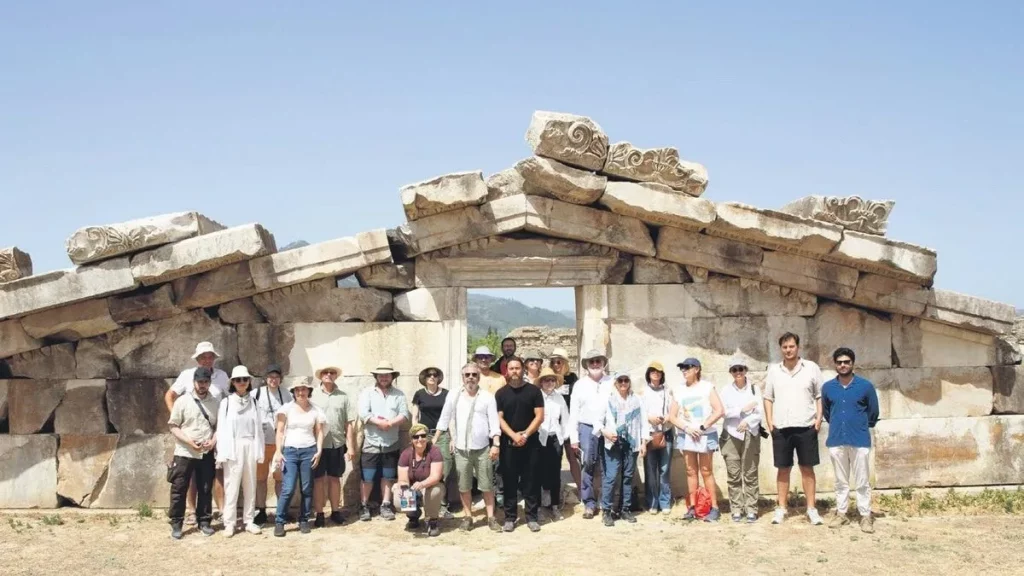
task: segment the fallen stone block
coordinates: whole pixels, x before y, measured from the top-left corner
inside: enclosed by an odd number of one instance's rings
[[[117,446],[107,466],[107,473],[105,481],[91,503],[91,508],[114,509],[136,508],[140,504],[144,503],[152,507],[164,508],[169,506],[169,486],[166,480],[166,466],[173,456],[174,438],[169,434],[157,435],[119,435]]]
[[[892,320],[892,349],[900,367],[960,367],[993,366],[1001,363],[998,346],[993,336],[926,320],[895,315]]]
[[[448,247],[488,237],[511,233],[525,228],[527,217],[527,196],[522,194],[506,197],[485,203],[479,207],[473,206],[454,211],[429,216],[406,224],[389,232],[389,239],[403,248],[401,257],[406,258]]]
[[[21,323],[27,333],[35,338],[48,338],[61,341],[75,341],[103,334],[120,328],[111,316],[107,299],[97,299],[72,304],[21,317]]]
[[[3,474],[0,474],[0,508],[22,509],[29,508],[55,508],[57,504],[57,437],[49,434],[35,435],[0,435],[0,462],[3,462]]]
[[[0,283],[5,283],[31,276],[32,274],[32,262],[29,254],[22,251],[16,247],[7,247],[0,250]]]
[[[267,321],[273,324],[279,324],[299,322],[343,322],[354,321],[371,322],[391,319],[392,314],[392,295],[386,291],[370,288],[337,288],[334,278],[325,278],[259,294],[253,297],[253,302]]]
[[[702,164],[680,160],[678,150],[672,147],[645,149],[636,148],[630,142],[618,142],[609,147],[607,160],[601,171],[605,174],[634,181],[660,184],[696,197],[701,195],[705,191],[708,181],[708,172]]]
[[[993,376],[987,367],[943,367],[939,368],[900,368],[857,371],[860,375],[870,380],[875,386],[878,393],[881,419],[914,418],[934,418],[988,416],[993,410]],[[857,359],[859,366],[860,360],[859,353]]]
[[[419,288],[414,290],[398,294],[394,298],[394,320],[399,321],[426,321],[465,320],[467,316],[467,290],[463,288]]]
[[[11,434],[36,434],[46,429],[53,419],[55,410],[64,397],[66,386],[66,380],[15,379],[8,381],[8,399],[9,429]]]
[[[248,260],[231,264],[197,275],[174,280],[172,284],[175,297],[175,304],[182,309],[206,308],[253,295],[256,291],[250,272],[250,266]]]
[[[96,435],[108,433],[106,405],[105,407],[106,380],[70,380],[65,383],[63,397],[54,414],[54,432],[58,434],[77,434]]]
[[[993,380],[993,389],[994,395],[993,412],[1000,414],[1024,414],[1024,366],[997,366],[991,368]]]
[[[703,199],[681,194],[665,186],[647,183],[619,182],[609,182],[599,202],[615,213],[636,218],[654,225],[669,226],[694,231],[701,231],[713,223],[717,217],[714,203]]]
[[[172,383],[172,379],[148,379],[128,378],[119,380],[108,380],[105,384],[105,393],[108,418],[115,431],[122,435],[157,434],[167,433],[169,429],[167,424],[170,414],[164,402],[164,395]]]
[[[537,196],[526,196],[526,230],[550,236],[582,241],[614,248],[622,252],[647,256],[655,256],[655,247],[647,226],[640,220],[595,209]]]
[[[405,262],[403,263],[374,265],[356,271],[356,275],[361,286],[366,287],[395,290],[405,290],[415,288],[415,262]]]
[[[14,356],[8,359],[7,363],[12,376],[22,378],[59,380],[73,378],[76,372],[76,364],[73,343],[66,343],[49,346]]]
[[[108,336],[111,348],[119,366],[122,378],[174,378],[184,369],[195,365],[192,358],[197,342],[210,341],[220,355],[219,366],[229,369],[237,364],[237,337],[234,327],[225,325],[211,318],[202,309],[162,320],[125,328],[112,332]]]
[[[811,329],[808,340],[815,343],[818,348],[818,356],[805,356],[822,366],[829,368],[833,367],[832,354],[838,347],[848,347],[853,349],[856,355],[856,364],[859,369],[880,368],[890,368],[892,364],[892,326],[888,317],[876,314],[854,307],[832,302],[824,302],[817,306],[817,311],[811,324]]]
[[[183,212],[162,215],[109,225],[84,227],[78,230],[67,239],[66,246],[69,257],[74,264],[82,264],[135,253],[144,250],[224,229],[223,225],[215,222],[196,212]]]
[[[868,234],[885,235],[887,227],[887,220],[895,203],[891,200],[876,201],[863,199],[858,196],[837,197],[813,195],[802,198],[785,205],[780,211],[794,215],[839,225],[845,229]]]
[[[119,439],[116,434],[89,435],[73,434],[62,434],[60,438],[59,447],[57,451],[57,495],[82,507],[90,507],[105,483],[107,477],[108,467]]]
[[[542,111],[535,111],[525,137],[536,155],[554,159],[576,167],[597,171],[604,167],[608,153],[608,138],[598,124],[589,118],[571,114]]]
[[[633,257],[632,280],[634,284],[678,284],[691,282],[692,278],[683,266],[667,261],[641,256]]]
[[[112,296],[108,300],[110,314],[114,321],[121,325],[134,324],[142,322],[159,320],[183,313],[184,309],[176,305],[174,301],[174,294],[171,282],[155,287],[146,287],[129,294]]]
[[[604,192],[608,182],[606,177],[573,167],[551,159],[535,156],[518,163],[515,168],[522,176],[524,183],[524,193],[540,193],[568,203],[586,205],[597,202]]]
[[[261,292],[322,278],[343,276],[370,265],[391,262],[391,254],[386,233],[383,229],[377,229],[350,237],[341,238],[268,255],[250,261],[250,269],[257,291]]]
[[[147,286],[202,273],[219,267],[276,252],[274,237],[259,224],[247,224],[192,238],[137,254],[131,258],[131,271],[136,280]]]
[[[843,237],[843,230],[840,226],[800,217],[772,210],[761,209],[741,203],[730,202],[718,204],[716,210],[717,218],[707,229],[708,234],[728,238],[761,246],[773,250],[779,250],[819,258],[833,250]]]
[[[861,270],[927,286],[932,285],[937,268],[937,259],[935,251],[908,243],[895,241],[879,236],[847,230],[843,234],[842,239],[824,259]]]
[[[400,191],[401,200],[408,220],[413,221],[426,216],[450,211],[469,206],[482,204],[487,199],[487,190],[481,171],[448,174],[402,187]]]
[[[244,323],[262,323],[267,321],[256,307],[251,298],[244,298],[221,304],[217,312],[219,320],[228,324],[236,325]]]
[[[75,348],[75,375],[77,379],[119,379],[119,370],[108,339],[104,336],[79,341]]]
[[[19,319],[9,319],[11,320],[0,321],[0,358],[7,357],[41,348],[45,343],[41,340],[33,337],[26,332]]]
[[[132,276],[127,257],[123,257],[73,269],[56,271],[0,284],[0,319],[21,316],[51,308],[131,290],[138,285]]]

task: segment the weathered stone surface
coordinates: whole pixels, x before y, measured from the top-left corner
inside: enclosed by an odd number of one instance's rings
[[[152,285],[187,276],[199,274],[226,265],[254,258],[275,252],[276,248],[273,236],[259,224],[247,224],[188,239],[135,255],[131,259],[132,276],[144,285]],[[283,254],[289,254],[295,251],[288,251]]]
[[[338,288],[334,279],[326,278],[259,294],[253,297],[254,304],[272,325],[297,322],[339,322],[358,321],[367,322],[389,320],[392,315],[392,296],[389,292],[372,288]]]
[[[129,294],[112,296],[108,300],[110,314],[114,321],[123,325],[164,319],[181,313],[185,310],[174,303],[174,294],[171,282],[157,287],[143,288]]]
[[[872,381],[877,390],[880,404],[881,419],[904,418],[934,418],[978,416],[988,416],[993,410],[993,376],[987,367],[950,367],[945,368],[900,368],[877,370],[865,370],[858,373]],[[861,358],[858,352],[858,366]]]
[[[357,270],[356,275],[361,286],[384,289],[399,290],[407,290],[415,287],[415,263],[411,261],[397,264],[380,264]]]
[[[250,272],[250,266],[248,260],[231,264],[197,275],[174,280],[172,284],[177,306],[184,309],[190,309],[211,307],[222,303],[247,297],[257,293]]]
[[[532,187],[527,185],[521,173],[514,167],[512,167],[491,175],[485,181],[488,190],[487,201],[490,202],[502,198],[526,194],[541,194],[542,190],[537,190]]]
[[[1024,366],[997,366],[991,368],[993,379],[993,390],[994,394],[993,405],[993,412],[1005,414],[1024,414]]]
[[[1024,483],[1024,457],[1020,449],[1020,439],[1024,434],[1024,416],[990,416],[973,418],[933,418],[880,420],[875,430],[876,462],[876,488],[881,489],[909,486],[927,487],[1000,485]]]
[[[223,322],[234,325],[246,323],[262,323],[267,321],[256,307],[252,298],[242,298],[221,305],[218,309],[218,318]]]
[[[892,321],[892,348],[900,367],[960,367],[991,366],[999,364],[998,348],[993,336],[916,318],[894,315]]]
[[[122,378],[173,378],[186,368],[194,365],[192,355],[198,342],[211,341],[221,356],[219,364],[229,369],[237,364],[237,338],[235,329],[210,318],[204,311],[198,310],[158,321],[121,329],[109,334],[108,339],[121,371]]]
[[[707,229],[709,234],[746,242],[772,249],[816,257],[828,254],[843,239],[843,229],[839,226],[776,211],[758,208],[740,203],[731,202],[717,204],[717,219]]]
[[[684,268],[695,283],[704,283],[708,281],[709,277],[709,269],[701,267],[689,265],[685,265]]]
[[[469,207],[424,218],[406,224],[394,230],[395,240],[404,246],[404,256],[408,257],[475,240],[522,230],[526,225],[528,196],[520,194],[501,198],[486,203],[478,207]]]
[[[8,402],[9,380],[5,379],[0,379],[0,423],[6,423],[9,417]]]
[[[663,227],[658,232],[657,257],[660,259],[728,274],[756,278],[760,273],[764,250],[757,246],[671,227]]]
[[[288,356],[295,347],[294,324],[283,324],[279,325],[264,323],[257,324],[241,324],[237,325],[238,341],[238,350],[240,363],[248,368],[253,374],[264,374],[271,363],[280,365],[285,374],[312,374],[312,370],[307,373],[292,371]]]
[[[73,343],[64,343],[50,346],[11,357],[7,361],[11,374],[16,377],[39,379],[66,379],[74,377],[76,370],[76,366]]]
[[[759,271],[758,278],[768,282],[785,286],[822,296],[844,300],[853,299],[859,275],[856,269],[794,254],[777,251],[765,251]]]
[[[254,259],[250,263],[250,269],[257,291],[261,292],[322,278],[342,276],[369,265],[391,262],[391,254],[386,233],[382,228],[348,237],[340,238],[306,246]]]
[[[55,410],[54,423],[54,432],[58,434],[82,434],[91,435],[107,433],[107,417],[105,404],[106,380],[70,380],[65,383],[63,398]]]
[[[640,149],[627,142],[619,142],[609,146],[608,157],[602,172],[606,174],[630,180],[660,184],[686,193],[692,196],[700,196],[704,191],[708,182],[707,169],[702,164],[680,160],[678,150],[672,147]]]
[[[22,325],[27,333],[35,338],[50,338],[63,341],[74,341],[99,335],[118,329],[118,325],[111,316],[106,299],[95,299],[51,309],[20,318]]]
[[[931,286],[937,269],[937,260],[935,251],[908,243],[890,240],[880,236],[847,230],[843,234],[842,239],[831,253],[825,256],[826,260],[857,268],[857,269],[924,285]]]
[[[486,238],[439,250],[418,257],[415,269],[417,287],[464,287],[567,286],[622,283],[631,266],[631,259],[614,249],[594,244],[543,238],[518,239],[498,236]]]
[[[426,321],[465,320],[467,316],[467,292],[465,288],[455,287],[451,288],[419,288],[411,291],[398,294],[394,297],[394,320],[399,321]]]
[[[405,186],[400,189],[401,200],[408,220],[413,221],[423,217],[483,203],[487,197],[487,189],[481,171],[448,174]]]
[[[597,171],[604,167],[608,153],[608,138],[598,124],[589,118],[570,114],[542,111],[535,111],[526,135],[526,139],[536,155],[554,159],[581,168]]]
[[[115,431],[122,435],[157,434],[168,432],[169,412],[164,402],[164,396],[173,381],[169,379],[142,379],[129,378],[118,380],[106,380],[105,396],[109,421]]]
[[[26,436],[10,435],[0,435],[0,460],[3,464],[3,471],[0,475],[0,508],[53,508],[57,506],[57,437],[47,434]]]
[[[857,284],[854,295],[850,302],[872,309],[882,310],[910,316],[919,316],[923,314],[926,306],[932,295],[932,291],[918,284],[895,279],[870,273],[862,273]]]
[[[599,287],[606,289],[608,294],[607,318],[617,319],[709,318],[735,316],[813,316],[818,308],[817,299],[812,295],[793,290],[786,296],[782,296],[780,287],[754,282],[748,283],[741,280],[715,277],[702,284],[631,285]]]
[[[885,235],[887,227],[887,220],[895,203],[891,200],[876,201],[863,199],[858,196],[837,197],[813,195],[799,199],[784,206],[779,211],[799,216],[839,225],[845,229],[868,234]]]
[[[224,229],[221,225],[196,212],[181,212],[140,219],[117,224],[85,227],[78,230],[69,237],[66,242],[67,253],[74,264],[83,264],[122,255],[132,254],[144,250]]]
[[[27,277],[32,275],[32,262],[29,254],[22,251],[16,247],[7,247],[0,250],[0,283],[10,282],[16,280]]]
[[[651,224],[671,226],[688,230],[697,231],[703,230],[716,220],[715,204],[710,201],[681,194],[665,186],[647,183],[619,182],[609,182],[599,202],[615,213],[636,218]]]
[[[62,270],[24,278],[11,282],[0,284],[0,319],[19,316],[81,301],[127,291],[133,289],[137,284],[131,273],[127,258],[123,257],[74,269]]]
[[[557,161],[535,155],[518,163],[515,167],[524,178],[524,192],[529,193],[542,192],[556,199],[573,204],[587,205],[598,201],[604,192],[608,182],[606,177],[572,167]]]
[[[823,302],[817,307],[817,312],[811,325],[809,340],[817,345],[818,355],[808,357],[824,367],[832,367],[832,352],[842,346],[852,348],[856,354],[856,363],[858,368],[888,368],[892,366],[892,327],[889,319],[857,308],[833,302]]]
[[[12,319],[10,320],[0,321],[0,358],[2,358],[41,348],[44,344],[41,340],[34,338],[27,333],[23,327],[19,319]]]
[[[634,284],[678,284],[692,282],[691,276],[681,265],[666,261],[642,256],[634,256],[633,264],[632,280]]]
[[[1010,332],[1016,316],[1015,307],[1013,306],[944,290],[935,289],[931,294],[931,298],[924,312],[923,317],[950,325],[993,334],[1004,334]]]
[[[57,451],[57,494],[79,506],[89,507],[105,483],[109,463],[114,453],[118,440],[118,435],[96,435],[64,434],[60,437],[59,447]]]
[[[655,256],[655,246],[648,229],[643,222],[635,218],[618,215],[588,207],[580,206],[538,196],[526,196],[527,213],[525,229],[535,233],[604,245],[628,253],[649,256]]]
[[[75,348],[75,376],[79,379],[92,379],[96,378],[109,379],[115,379],[119,377],[119,370],[108,339],[104,336],[79,341]]]
[[[167,507],[169,503],[169,492],[166,480],[166,465],[172,458],[174,442],[173,437],[169,434],[157,435],[121,435],[107,469],[107,476],[91,504],[91,508],[114,508],[121,509],[137,507],[142,502],[154,507]]]
[[[11,434],[35,434],[43,430],[51,420],[57,407],[63,398],[65,391],[65,380],[38,380],[16,379],[8,381],[9,430]]]

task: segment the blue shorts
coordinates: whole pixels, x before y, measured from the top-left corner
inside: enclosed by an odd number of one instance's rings
[[[399,451],[382,453],[376,452],[372,453],[362,452],[360,460],[362,481],[368,483],[375,481],[378,476],[378,470],[384,480],[396,480],[399,456]]]

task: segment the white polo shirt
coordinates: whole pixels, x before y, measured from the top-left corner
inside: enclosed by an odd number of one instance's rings
[[[808,427],[813,425],[816,415],[816,400],[820,399],[823,380],[821,371],[818,365],[812,361],[801,358],[791,373],[781,362],[770,366],[767,373],[764,399],[773,403],[773,425],[777,428]]]
[[[210,394],[219,399],[228,396],[230,389],[230,380],[227,374],[222,370],[214,367],[210,389]],[[195,370],[199,367],[194,367],[182,371],[170,388],[180,397],[193,389],[193,377]]]

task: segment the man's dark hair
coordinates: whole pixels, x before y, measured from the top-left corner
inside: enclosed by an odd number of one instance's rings
[[[786,341],[793,340],[798,347],[800,344],[800,339],[798,335],[794,333],[790,332],[785,332],[779,339],[779,346],[782,346]]]
[[[851,362],[855,363],[855,354],[853,350],[847,347],[841,347],[836,349],[833,353],[832,357],[834,362],[838,360],[842,356],[848,356]]]
[[[524,360],[517,356],[513,356],[506,361],[506,369],[511,363],[515,362],[519,363],[521,367],[524,367]]]
[[[514,345],[518,345],[515,339],[511,337],[505,337],[501,342],[502,347],[503,346],[505,342],[511,341]]]

